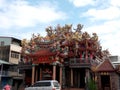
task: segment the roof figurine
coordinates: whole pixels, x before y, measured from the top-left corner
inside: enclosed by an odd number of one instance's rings
[[[73,29],[75,30],[80,33],[81,33],[81,31],[83,27],[83,25],[79,24],[77,25],[77,29]]]

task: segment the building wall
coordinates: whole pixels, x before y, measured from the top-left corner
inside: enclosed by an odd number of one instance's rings
[[[9,62],[9,56],[10,46],[0,46],[0,58],[1,60],[5,60],[5,61]]]
[[[10,45],[12,40],[11,38],[4,37],[0,37],[0,44],[1,46],[1,42],[5,41],[4,42],[5,47],[6,45]]]
[[[0,37],[0,59],[3,60],[7,61],[8,62],[13,64],[9,65],[8,66],[7,68],[5,64],[4,67],[4,72],[7,72],[5,77],[9,80],[13,79],[12,80],[11,82],[10,80],[11,85],[13,85],[14,90],[18,90],[19,89],[12,84],[15,84],[14,83],[19,86],[21,85],[24,77],[23,78],[22,74],[19,74],[19,71],[17,65],[19,61],[21,58],[21,47],[22,49],[21,44],[21,40],[15,38],[9,37]],[[3,84],[9,83],[6,81],[7,80],[3,78],[2,83]],[[3,72],[2,75],[1,77],[3,77]],[[10,76],[11,78],[11,79],[9,78]]]
[[[15,38],[9,37],[0,37],[0,59],[7,61],[14,64],[18,64],[19,61],[21,56],[20,54],[21,52],[21,47],[22,49],[21,44],[21,40]]]
[[[120,60],[120,57],[118,56],[110,56],[110,60],[113,62],[116,62]]]
[[[118,74],[114,72],[110,72],[112,73],[109,73],[110,77],[110,90],[120,90],[120,84],[119,86],[120,82],[119,84],[120,80],[119,78],[120,78]],[[97,79],[96,83],[97,83],[98,90],[103,90],[101,84],[102,86],[101,77],[101,73],[97,73],[96,76],[97,74]]]
[[[119,78],[118,74],[115,73],[111,73],[111,90],[120,90],[119,82]]]
[[[21,57],[21,53],[20,55],[21,51],[21,48],[22,50],[21,46],[13,45],[15,44],[10,44],[10,51],[9,62],[11,63],[18,64],[19,61]]]

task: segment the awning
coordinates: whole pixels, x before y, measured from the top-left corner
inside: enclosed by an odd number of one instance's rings
[[[10,64],[10,63],[6,61],[0,60],[0,65],[3,64]]]

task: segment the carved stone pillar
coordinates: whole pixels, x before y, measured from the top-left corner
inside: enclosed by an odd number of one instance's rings
[[[59,79],[60,83],[61,86],[62,84],[62,71],[63,73],[62,68],[64,66],[60,65],[60,73],[59,77],[60,81]]]
[[[33,86],[35,79],[34,81],[35,77],[35,65],[33,63],[32,68],[32,84]]]
[[[71,67],[71,86],[73,86],[73,69]]]
[[[89,69],[85,69],[85,83],[86,85],[85,86],[87,90],[88,90],[88,82],[90,78],[90,74]]]
[[[65,67],[63,66],[62,78],[63,82],[62,83],[62,87],[65,88],[65,84],[66,80],[65,75]]]
[[[56,80],[56,65],[54,63],[53,68],[53,80]]]
[[[90,74],[89,69],[86,69],[86,79],[89,80],[90,76]]]
[[[38,79],[38,67],[35,72],[36,72],[35,77],[35,83]]]
[[[42,68],[40,68],[40,80],[42,80]]]

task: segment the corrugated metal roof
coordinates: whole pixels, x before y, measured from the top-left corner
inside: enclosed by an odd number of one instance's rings
[[[10,64],[10,63],[3,60],[0,60],[0,65],[3,64]]]

